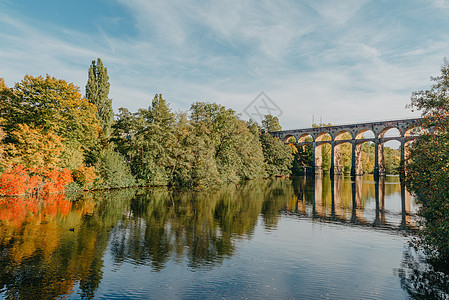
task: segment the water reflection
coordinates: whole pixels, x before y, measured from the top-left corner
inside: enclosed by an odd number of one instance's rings
[[[411,247],[409,247],[404,250],[403,260],[400,268],[396,272],[400,279],[402,288],[408,293],[411,298],[416,299],[449,299],[449,275],[449,270],[438,270],[438,265],[429,262],[423,254],[415,250]]]
[[[155,272],[163,269],[166,263],[172,258],[179,260],[185,256],[188,260],[188,266],[192,268],[210,268],[222,262],[224,258],[233,256],[235,249],[234,243],[235,239],[251,238],[259,216],[261,214],[266,228],[274,229],[280,217],[279,213],[291,195],[291,186],[288,181],[271,181],[269,184],[252,182],[238,188],[230,186],[217,191],[204,193],[176,193],[163,189],[141,194],[131,201],[129,216],[121,220],[111,233],[111,249],[115,263],[119,265],[126,261],[135,264],[150,264]]]
[[[59,195],[43,199],[29,199],[11,198],[0,200],[0,296],[12,299],[29,299],[37,295],[44,299],[56,298],[76,292],[75,298],[93,299],[104,278],[105,256],[111,259],[115,270],[119,270],[125,265],[148,268],[153,272],[161,272],[172,262],[184,264],[192,271],[210,271],[235,255],[240,241],[254,238],[257,228],[262,228],[265,233],[276,232],[281,218],[309,218],[313,220],[361,226],[374,229],[401,229],[414,228],[414,206],[409,194],[395,177],[374,181],[370,177],[358,178],[354,181],[347,177],[336,176],[332,178],[327,177],[283,179],[268,181],[249,182],[240,186],[227,186],[215,191],[195,192],[183,192],[164,189],[127,189],[114,191],[84,194],[72,202]]]
[[[70,201],[59,195],[53,195],[40,199],[7,198],[0,200],[0,295],[10,299],[50,299],[71,294],[75,285],[79,285],[81,291],[80,296],[84,298],[92,298],[102,279],[103,256],[108,243],[108,232],[116,223],[117,219],[129,204],[133,194],[131,190],[126,190],[119,192],[109,192],[98,194],[84,194],[82,198],[75,202]]]
[[[372,176],[358,176],[353,178],[334,175],[334,177],[318,176],[310,178],[305,177],[295,178],[293,182],[297,203],[293,212],[303,216],[311,217],[315,219],[365,226],[369,226],[384,229],[417,230],[414,220],[416,207],[412,204],[413,200],[410,194],[406,189],[404,184],[399,181],[399,177],[381,177],[375,181]],[[400,195],[400,203],[394,200],[389,208],[385,207],[386,198],[395,198],[394,195]]]

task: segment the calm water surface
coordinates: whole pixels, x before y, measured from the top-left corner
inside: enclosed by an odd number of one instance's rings
[[[76,200],[54,195],[43,202],[18,199],[0,200],[0,298],[11,299],[91,298],[100,299],[213,299],[222,298],[241,299],[405,299],[422,295],[447,296],[447,280],[429,269],[420,255],[408,247],[410,236],[416,228],[416,205],[397,177],[390,177],[376,182],[368,176],[353,181],[349,178],[300,178],[253,182],[206,192],[176,192],[165,189],[132,189],[77,195]]]

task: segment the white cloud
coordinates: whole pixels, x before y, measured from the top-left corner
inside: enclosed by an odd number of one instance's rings
[[[445,9],[449,8],[449,1],[447,0],[432,0],[433,5],[437,7],[438,8],[447,8]]]
[[[241,112],[263,90],[285,111],[281,121],[285,128],[309,126],[313,115],[331,123],[357,122],[411,116],[404,108],[412,91],[430,86],[429,75],[436,75],[448,48],[447,34],[443,32],[439,41],[422,34],[414,36],[412,30],[394,16],[378,12],[382,17],[377,20],[363,21],[368,9],[383,9],[377,2],[347,0],[331,5],[322,1],[239,1],[191,4],[181,1],[170,1],[116,0],[130,11],[138,34],[134,36],[110,35],[97,23],[97,33],[81,33],[69,27],[51,28],[12,10],[0,13],[0,58],[0,71],[9,85],[22,79],[25,74],[41,75],[48,73],[79,85],[83,92],[90,61],[100,56],[109,71],[114,108],[125,106],[134,111],[141,107],[147,107],[155,93],[162,93],[175,109],[188,109],[193,101],[215,101]]]
[[[330,3],[326,1],[308,1],[309,5],[314,9],[328,22],[335,26],[340,26],[344,25],[350,21],[364,5],[365,5],[370,1],[362,0],[347,0],[343,1],[338,1]]]

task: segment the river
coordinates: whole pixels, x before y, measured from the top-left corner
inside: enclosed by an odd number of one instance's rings
[[[323,177],[311,178],[302,177],[248,182],[200,192],[188,191],[174,191],[164,188],[140,189],[126,189],[65,196],[55,195],[42,199],[26,200],[19,198],[0,199],[0,299],[199,299],[405,299],[427,295],[446,297],[448,289],[446,277],[432,271],[425,263],[421,254],[414,251],[408,244],[418,226],[417,206],[397,177],[391,176],[374,181],[372,176],[357,177],[354,182],[348,177]]]

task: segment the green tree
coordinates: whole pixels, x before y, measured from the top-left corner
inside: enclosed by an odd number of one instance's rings
[[[154,95],[151,106],[147,109],[140,109],[136,115],[138,127],[131,141],[132,145],[129,155],[131,158],[131,167],[134,174],[143,184],[158,185],[167,185],[170,181],[170,176],[175,165],[173,157],[173,152],[176,142],[174,132],[175,118],[162,95]]]
[[[210,131],[200,123],[189,121],[186,114],[180,114],[178,117],[175,133],[177,141],[175,151],[176,166],[173,173],[173,180],[172,184],[183,187],[200,188],[213,186],[221,183],[220,177],[215,160],[215,148],[209,135]]]
[[[291,169],[293,160],[293,154],[290,146],[285,144],[278,138],[274,137],[267,133],[266,133],[261,136],[261,142],[264,156],[267,167],[267,172],[269,176],[289,175],[291,173]]]
[[[210,139],[214,148],[214,156],[216,165],[221,177],[221,181],[226,182],[234,182],[240,179],[248,179],[260,177],[264,176],[264,166],[263,157],[260,144],[256,135],[252,133],[245,122],[239,119],[238,115],[231,109],[226,109],[225,107],[215,103],[196,102],[191,106],[191,123],[197,128],[198,132],[204,132]]]
[[[97,117],[100,122],[101,127],[103,132],[106,139],[109,139],[111,132],[111,127],[113,123],[113,118],[114,116],[112,106],[112,101],[109,97],[109,91],[110,87],[109,78],[106,67],[104,67],[102,62],[99,57],[96,62],[93,60],[88,72],[88,78],[85,91],[85,96],[89,101],[97,107]]]
[[[417,200],[421,205],[419,213],[423,218],[423,228],[417,241],[417,245],[422,247],[429,256],[447,265],[449,264],[449,173],[449,97],[448,93],[449,87],[449,65],[446,60],[441,68],[441,76],[431,78],[435,83],[430,90],[414,92],[411,98],[411,108],[421,110],[424,118],[420,125],[423,130],[421,134],[411,147],[410,158],[406,168],[406,182],[409,189],[417,195]]]
[[[135,180],[127,163],[124,158],[120,153],[116,152],[109,148],[108,148],[101,151],[99,159],[97,163],[96,168],[101,179],[101,181],[98,185],[98,187],[107,188],[118,188],[134,186],[136,184]]]
[[[283,129],[279,123],[279,121],[278,117],[275,117],[271,115],[265,115],[264,119],[262,121],[262,128],[267,131],[271,132],[272,131],[279,131]]]
[[[384,147],[385,168],[386,173],[389,174],[397,174],[399,173],[400,163],[400,150],[398,149],[393,149],[389,147]]]
[[[138,119],[135,114],[131,113],[128,109],[124,108],[119,108],[119,114],[117,114],[117,119],[112,127],[112,134],[111,141],[116,148],[116,150],[126,157],[129,161],[132,159],[131,155],[131,151],[133,147],[133,143],[134,137],[139,128],[145,126],[138,122],[143,123],[143,119]]]
[[[312,154],[313,149],[312,145],[307,145],[303,146],[295,145],[297,149],[297,151],[294,155],[294,157],[292,165],[292,174],[297,176],[300,175],[305,175],[307,168],[309,168],[313,166],[313,152]]]

